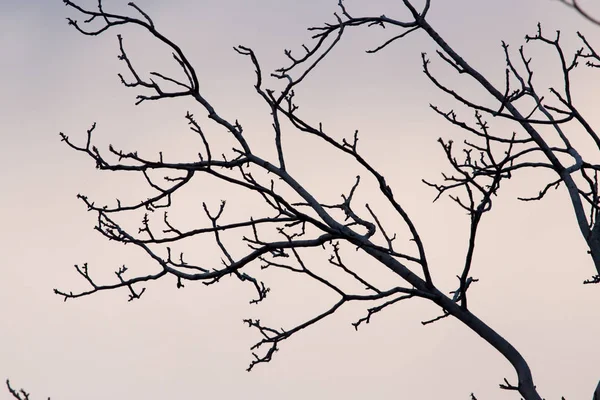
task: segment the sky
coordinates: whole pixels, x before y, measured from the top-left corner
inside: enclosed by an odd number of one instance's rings
[[[502,356],[459,322],[449,318],[423,327],[420,322],[438,315],[436,307],[419,300],[403,302],[384,311],[356,331],[351,324],[366,313],[366,305],[350,306],[283,342],[272,361],[245,372],[259,334],[242,323],[244,318],[256,318],[275,327],[292,327],[330,306],[334,297],[309,280],[270,271],[263,275],[271,291],[262,305],[250,305],[253,294],[248,286],[229,278],[213,286],[190,282],[181,290],[171,278],[149,283],[141,299],[128,303],[126,290],[116,290],[65,302],[52,289],[79,291],[87,288],[72,266],[86,262],[99,281],[114,282],[114,271],[123,265],[140,272],[151,269],[150,260],[134,248],[108,242],[94,230],[95,218],[76,197],[79,192],[100,203],[138,199],[149,194],[142,177],[95,170],[93,162],[60,142],[59,131],[84,144],[87,129],[96,121],[94,143],[105,152],[109,144],[154,155],[160,150],[171,161],[195,156],[199,143],[183,117],[188,110],[203,119],[204,111],[188,100],[166,100],[135,105],[136,89],[122,87],[117,74],[127,72],[118,54],[117,33],[122,33],[128,54],[140,71],[178,72],[168,51],[139,29],[129,27],[94,37],[83,37],[67,24],[66,17],[84,19],[57,0],[3,0],[0,4],[0,73],[3,93],[0,97],[1,244],[0,279],[0,377],[31,392],[32,400],[50,397],[57,400],[203,398],[294,399],[435,398],[468,399],[472,391],[480,400],[519,398],[497,388],[504,378],[515,381],[515,373]],[[432,204],[435,194],[420,179],[436,180],[449,168],[437,140],[441,137],[461,142],[467,134],[447,124],[428,107],[430,103],[461,112],[465,120],[472,116],[433,86],[422,72],[420,52],[429,53],[435,73],[476,98],[482,94],[471,83],[456,77],[435,55],[435,47],[422,32],[414,33],[376,54],[364,53],[392,36],[394,31],[363,27],[350,30],[340,44],[297,90],[298,105],[306,120],[319,121],[341,139],[359,129],[361,151],[382,172],[423,233],[433,273],[444,292],[455,290],[468,238],[468,216],[446,197]],[[580,284],[595,272],[562,188],[540,203],[521,203],[515,197],[536,195],[548,177],[525,172],[507,183],[482,223],[472,275],[481,280],[468,292],[472,311],[512,343],[529,363],[541,395],[548,399],[589,398],[600,377],[598,288]],[[239,43],[254,49],[265,72],[287,64],[283,49],[301,52],[301,45],[311,43],[307,27],[334,21],[336,0],[201,0],[139,0],[135,3],[152,17],[158,29],[182,48],[198,71],[201,90],[226,118],[238,119],[259,153],[273,156],[269,112],[254,91],[254,67],[232,49]],[[515,52],[540,21],[548,33],[560,28],[566,49],[577,49],[576,30],[600,42],[600,30],[554,0],[432,1],[429,20],[446,41],[480,72],[502,86],[504,63],[501,39]],[[311,191],[329,203],[338,202],[354,183],[356,172],[352,163],[311,138],[285,127],[289,170]],[[206,224],[200,204],[216,209],[221,199],[228,199],[227,218],[235,219],[260,204],[217,182],[201,179],[175,203],[172,218],[191,227]],[[389,0],[346,1],[352,15],[405,16],[401,2]],[[598,85],[584,69],[574,83],[577,103],[592,119],[598,105],[592,100]],[[556,82],[555,57],[542,47],[528,46],[540,82]],[[185,254],[207,263],[219,263],[220,255],[212,240],[199,240],[188,246]],[[350,249],[346,256],[383,284],[395,277]],[[228,150],[226,134],[204,121],[215,144]],[[124,0],[104,1],[106,11],[133,13]],[[367,182],[355,201],[378,204]],[[327,268],[326,254],[306,256],[316,268]],[[227,242],[238,255],[245,249],[233,235]],[[492,129],[509,129],[504,122],[491,121]],[[123,223],[140,225],[138,216]],[[402,226],[388,213],[388,223]]]

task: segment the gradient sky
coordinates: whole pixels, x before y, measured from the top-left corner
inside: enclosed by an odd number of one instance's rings
[[[272,291],[263,305],[249,306],[250,287],[230,279],[209,287],[191,282],[178,291],[172,278],[148,284],[141,300],[128,303],[126,290],[107,292],[64,303],[52,288],[75,291],[87,288],[72,266],[86,261],[99,281],[114,281],[113,271],[123,264],[142,272],[150,261],[136,249],[108,242],[93,230],[94,217],[74,195],[81,192],[100,202],[134,198],[147,192],[140,177],[96,171],[93,162],[60,143],[59,131],[83,144],[86,129],[97,121],[95,142],[102,151],[110,142],[123,149],[163,153],[174,160],[193,156],[197,142],[183,118],[187,110],[203,116],[197,105],[184,99],[134,105],[136,90],[122,87],[116,74],[126,70],[118,59],[117,32],[123,33],[128,54],[141,71],[177,72],[167,52],[139,30],[128,28],[86,38],[67,25],[66,16],[83,20],[57,0],[4,0],[0,2],[0,59],[1,184],[0,377],[32,392],[32,400],[50,397],[57,400],[213,398],[284,399],[446,398],[466,400],[473,391],[480,400],[519,398],[498,388],[504,377],[515,382],[513,369],[497,352],[459,322],[449,319],[423,327],[419,321],[436,317],[438,309],[418,300],[397,304],[355,332],[350,324],[363,315],[366,305],[350,307],[283,342],[271,363],[246,371],[258,333],[242,325],[242,318],[255,317],[272,326],[290,327],[331,306],[332,296],[309,281],[271,272],[265,278]],[[547,398],[589,399],[599,378],[600,288],[580,284],[594,272],[564,191],[559,189],[541,203],[520,203],[515,196],[535,195],[545,182],[540,174],[523,174],[507,184],[482,224],[473,273],[480,281],[470,292],[471,310],[512,343],[528,361],[541,394]],[[420,53],[426,50],[434,61],[432,68],[449,83],[464,84],[435,58],[433,45],[423,33],[413,34],[375,55],[364,54],[395,32],[361,28],[348,32],[340,45],[298,90],[298,102],[307,120],[321,121],[341,138],[359,128],[364,154],[383,173],[423,233],[434,275],[445,291],[454,291],[467,243],[468,217],[447,198],[431,205],[435,193],[420,182],[421,178],[436,180],[447,167],[437,140],[439,136],[461,142],[466,135],[442,121],[427,105],[433,103],[449,109],[456,105],[433,86],[422,73]],[[159,30],[179,44],[196,67],[203,91],[224,116],[241,121],[250,139],[266,154],[271,149],[268,111],[253,91],[254,74],[251,62],[231,49],[239,43],[254,48],[266,72],[287,63],[282,49],[299,49],[311,37],[305,28],[333,20],[336,0],[170,0],[139,0],[135,2],[152,16]],[[576,29],[600,45],[600,31],[554,0],[433,1],[430,15],[430,23],[472,65],[501,85],[504,67],[501,39],[515,51],[540,20],[548,33],[561,28],[567,49],[577,49]],[[316,143],[289,132],[289,168],[307,188],[333,203],[355,182],[353,166]],[[231,210],[250,204],[229,190],[210,181],[199,183],[180,204],[180,221],[205,225],[198,204],[205,200],[214,210],[221,198],[229,198]],[[350,14],[404,16],[400,0],[349,1]],[[598,112],[593,95],[600,88],[583,69],[575,85],[576,100],[586,115]],[[554,56],[542,47],[530,46],[537,78],[552,83]],[[195,243],[196,255],[217,264],[220,256],[212,241]],[[366,257],[355,261],[384,282],[392,277]],[[105,11],[128,11],[125,0],[105,0]],[[474,96],[481,94],[466,82],[463,90]],[[356,201],[371,201],[366,188]],[[309,258],[325,266],[326,256]],[[215,130],[213,141],[225,136]]]

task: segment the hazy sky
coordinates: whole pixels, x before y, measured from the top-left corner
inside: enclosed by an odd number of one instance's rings
[[[512,368],[495,350],[461,324],[449,318],[423,328],[420,321],[435,317],[439,310],[420,300],[401,303],[379,314],[356,332],[350,324],[365,314],[366,304],[348,308],[283,342],[272,362],[245,372],[259,334],[241,323],[244,318],[256,318],[275,327],[291,327],[332,305],[332,295],[309,281],[274,272],[264,276],[272,291],[263,305],[250,306],[253,294],[248,286],[230,278],[212,287],[193,282],[178,291],[173,278],[147,284],[141,300],[128,303],[126,290],[107,292],[65,303],[52,289],[79,291],[87,287],[72,266],[86,262],[100,282],[115,282],[114,271],[124,264],[136,271],[148,271],[150,261],[135,248],[108,242],[93,230],[94,217],[74,195],[84,193],[100,203],[147,196],[143,178],[97,171],[92,161],[61,144],[58,132],[65,132],[75,143],[85,143],[85,130],[97,121],[95,143],[106,152],[108,144],[153,155],[160,149],[171,161],[195,156],[197,142],[183,117],[188,110],[202,117],[205,112],[186,99],[134,105],[137,90],[122,87],[116,73],[127,71],[118,58],[117,33],[122,33],[131,58],[142,73],[153,70],[178,73],[167,50],[137,29],[112,30],[98,37],[84,37],[67,25],[66,16],[84,20],[57,0],[1,0],[0,5],[0,77],[1,168],[0,377],[32,392],[32,400],[50,397],[57,400],[213,398],[218,399],[363,399],[368,398],[467,399],[472,391],[482,400],[519,397],[497,389],[504,377],[516,383]],[[541,203],[520,203],[515,196],[535,195],[545,182],[543,175],[525,174],[509,182],[482,223],[473,273],[480,281],[470,292],[471,310],[512,343],[528,361],[541,394],[547,398],[589,399],[599,377],[600,289],[580,284],[594,272],[564,191],[558,190]],[[340,138],[360,129],[363,153],[379,168],[422,230],[433,272],[444,291],[454,290],[466,248],[468,216],[447,199],[431,205],[435,193],[420,182],[421,178],[436,180],[448,167],[436,140],[439,136],[461,142],[466,134],[449,126],[428,107],[430,102],[449,109],[456,106],[423,76],[420,53],[426,50],[434,62],[432,67],[447,83],[464,84],[434,56],[435,48],[423,33],[413,34],[375,55],[364,54],[396,32],[365,27],[351,30],[323,64],[298,89],[298,103],[307,120],[320,121]],[[232,51],[238,43],[254,48],[266,72],[286,64],[284,48],[300,51],[302,43],[309,43],[308,27],[333,21],[337,0],[170,0],[139,0],[135,3],[152,16],[158,29],[181,46],[197,69],[202,90],[223,116],[240,121],[258,150],[268,153],[272,147],[268,110],[253,91],[254,70],[248,59]],[[600,26],[596,28],[553,0],[432,0],[430,23],[466,60],[501,86],[504,67],[501,39],[516,50],[540,20],[548,33],[560,28],[568,50],[577,49],[576,29],[600,45]],[[289,168],[305,186],[333,204],[355,183],[351,162],[288,129]],[[179,204],[178,221],[196,226],[207,223],[198,204],[204,201],[215,210],[221,198],[229,198],[230,216],[253,204],[211,181],[200,181]],[[384,0],[346,1],[350,14],[404,16],[401,1]],[[537,78],[552,83],[554,55],[541,47],[530,46]],[[576,100],[587,115],[598,111],[593,96],[599,85],[582,79],[575,82]],[[218,263],[220,256],[211,239],[187,249],[188,257]],[[356,257],[357,264],[383,281],[394,278],[367,258]],[[125,0],[105,0],[105,11],[129,12]],[[226,134],[207,123],[216,143]],[[465,82],[464,91],[474,96],[480,95],[472,86]],[[369,191],[361,191],[357,201],[370,201]],[[309,258],[325,267],[327,255]],[[230,244],[240,255],[244,248],[232,238]]]

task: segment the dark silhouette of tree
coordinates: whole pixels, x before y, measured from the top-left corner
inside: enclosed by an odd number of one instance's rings
[[[600,137],[572,99],[571,79],[578,66],[600,67],[600,57],[590,41],[578,31],[581,48],[570,55],[561,48],[560,31],[549,35],[540,26],[524,38],[527,43],[549,47],[557,56],[561,73],[558,86],[547,89],[535,87],[534,72],[523,45],[514,52],[503,42],[505,85],[499,88],[473,67],[445,41],[427,19],[431,1],[426,0],[420,9],[411,0],[402,0],[411,17],[405,20],[386,16],[356,16],[339,0],[339,10],[332,22],[309,28],[315,40],[298,54],[285,50],[290,63],[269,75],[280,80],[280,89],[266,88],[261,64],[252,49],[241,45],[234,48],[254,66],[256,94],[269,106],[273,130],[271,143],[277,154],[273,160],[259,156],[239,121],[226,118],[201,91],[197,72],[180,47],[158,30],[150,16],[132,2],[133,17],[105,11],[100,0],[96,11],[67,0],[63,3],[85,17],[83,24],[69,17],[69,24],[84,35],[96,36],[122,25],[134,25],[150,33],[155,40],[169,47],[180,72],[176,77],[156,71],[143,75],[128,56],[122,35],[118,35],[120,57],[128,73],[119,76],[124,86],[140,90],[136,104],[176,97],[192,98],[206,113],[210,124],[225,130],[237,144],[228,152],[218,153],[218,143],[207,134],[205,124],[189,111],[184,118],[203,144],[196,160],[173,162],[149,155],[123,151],[111,145],[106,153],[93,145],[94,122],[83,141],[60,134],[65,144],[91,158],[98,169],[142,174],[156,195],[133,203],[97,204],[85,195],[77,195],[97,217],[96,230],[110,240],[141,248],[148,256],[148,272],[130,277],[125,266],[116,271],[115,282],[97,283],[88,264],[74,266],[78,274],[90,285],[88,290],[77,292],[54,289],[65,301],[109,290],[126,289],[130,300],[140,299],[148,282],[172,276],[181,288],[186,281],[202,281],[209,286],[230,275],[252,286],[256,293],[253,304],[265,300],[270,290],[259,278],[247,271],[249,265],[259,262],[261,269],[279,269],[314,280],[336,294],[338,299],[320,314],[287,329],[272,327],[258,320],[244,320],[263,335],[252,348],[253,359],[247,369],[270,361],[285,340],[332,314],[348,303],[369,303],[365,315],[353,324],[356,329],[377,313],[400,301],[421,298],[437,305],[441,314],[423,321],[423,326],[451,316],[457,319],[491,345],[513,366],[517,376],[516,383],[505,378],[499,388],[517,392],[526,400],[541,400],[526,360],[508,340],[470,311],[468,289],[477,281],[471,273],[478,228],[504,181],[531,168],[549,171],[554,178],[537,183],[540,192],[533,196],[523,195],[522,201],[540,201],[553,188],[564,188],[581,233],[596,269],[584,284],[600,283],[600,216],[598,182],[599,165],[590,160],[579,144],[583,142],[587,149],[600,150]],[[462,143],[439,140],[450,170],[439,182],[425,181],[438,195],[448,195],[470,217],[469,238],[456,289],[448,294],[438,288],[419,229],[383,176],[360,152],[358,131],[346,139],[336,140],[320,123],[304,119],[296,102],[294,89],[327,57],[348,30],[363,27],[392,30],[391,37],[368,53],[383,51],[397,41],[420,30],[438,46],[434,58],[422,52],[423,72],[439,90],[473,111],[472,123],[452,111],[430,106],[435,113],[466,132],[469,138]],[[284,121],[303,133],[321,139],[344,157],[350,157],[362,171],[338,204],[327,204],[300,184],[286,164],[286,149],[282,142]],[[208,175],[263,199],[266,208],[249,211],[248,217],[229,224],[221,222],[227,210],[225,199],[217,208],[201,203],[209,225],[190,230],[181,229],[167,218],[172,199],[197,176]],[[364,178],[376,182],[380,192],[370,194],[384,199],[397,213],[410,237],[410,243],[396,243],[396,236],[371,204],[359,205],[352,201]],[[222,253],[222,265],[201,265],[171,251],[172,246],[185,240],[212,234],[216,249]],[[377,285],[347,262],[346,249],[355,249],[369,255],[380,267],[396,274],[402,284]],[[443,63],[458,74],[472,78],[487,95],[486,101],[474,100],[437,76],[431,65]],[[318,248],[327,252],[329,265],[353,279],[362,289],[352,290],[323,274],[323,266],[308,265],[303,251]],[[509,120],[519,128],[509,135],[491,134],[489,120]],[[245,254],[235,257],[223,235],[234,232],[248,246]],[[138,230],[125,228],[119,218],[140,211],[145,212]],[[578,124],[587,137],[572,138],[564,124]],[[575,3],[564,1],[592,22],[598,23]],[[165,177],[161,180],[155,177],[156,170]]]

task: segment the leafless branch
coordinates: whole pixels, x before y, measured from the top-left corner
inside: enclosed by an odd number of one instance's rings
[[[564,4],[574,9],[582,16],[589,21],[596,25],[600,25],[600,20],[594,17],[583,9],[580,4],[578,0],[557,0]]]
[[[563,124],[578,122],[600,150],[600,139],[572,100],[571,77],[581,59],[590,67],[600,66],[600,58],[586,38],[578,34],[584,46],[569,57],[563,49],[559,33],[549,38],[538,24],[536,34],[526,36],[527,45],[550,46],[558,57],[560,87],[549,88],[552,102],[539,93],[528,51],[522,45],[515,54],[504,41],[503,86],[497,88],[453,49],[428,22],[429,0],[418,10],[410,0],[401,0],[412,17],[400,20],[385,16],[355,17],[340,0],[334,22],[310,28],[314,41],[298,51],[284,50],[289,64],[265,76],[254,50],[241,44],[233,49],[248,59],[255,71],[254,90],[271,112],[273,160],[262,157],[253,151],[254,144],[237,119],[224,116],[201,90],[198,75],[180,47],[161,33],[153,21],[138,5],[129,4],[140,18],[106,12],[98,0],[98,10],[89,10],[66,0],[65,4],[88,19],[81,24],[70,18],[68,23],[84,35],[97,36],[117,26],[134,25],[148,32],[154,39],[170,48],[180,76],[170,76],[157,70],[143,75],[126,52],[123,36],[118,35],[119,59],[123,61],[128,77],[118,74],[123,86],[140,91],[135,104],[186,96],[208,115],[206,122],[187,112],[184,120],[201,142],[197,159],[186,162],[167,162],[162,152],[156,158],[109,146],[107,155],[92,144],[96,123],[88,130],[84,145],[78,145],[62,132],[60,137],[69,147],[91,159],[99,170],[120,171],[141,176],[153,194],[130,204],[99,205],[85,195],[77,196],[97,218],[95,229],[107,239],[137,248],[149,256],[151,270],[129,276],[125,265],[116,270],[116,282],[100,284],[93,279],[86,263],[74,268],[90,288],[77,293],[54,290],[66,300],[108,290],[126,289],[130,300],[139,299],[151,282],[172,275],[179,289],[187,279],[212,285],[231,275],[251,286],[257,295],[250,302],[255,304],[265,299],[270,289],[251,272],[250,265],[261,262],[259,271],[270,268],[310,279],[339,298],[322,312],[288,329],[273,328],[253,317],[244,321],[262,336],[252,348],[254,358],[248,368],[270,361],[284,340],[331,315],[348,302],[375,302],[353,326],[368,323],[373,315],[402,300],[418,297],[437,305],[442,314],[422,322],[423,326],[452,316],[484,339],[509,361],[517,372],[518,384],[502,383],[500,388],[518,391],[526,400],[541,400],[526,361],[514,346],[469,310],[467,293],[473,282],[472,271],[482,267],[474,261],[479,228],[505,181],[524,170],[541,169],[555,174],[549,183],[542,181],[540,195],[522,200],[542,200],[550,188],[565,188],[598,274],[583,283],[600,283],[600,213],[597,177],[600,165],[585,160]],[[310,121],[299,111],[294,90],[327,58],[349,30],[357,27],[395,29],[390,38],[368,52],[383,51],[415,31],[421,31],[434,42],[438,59],[452,73],[469,77],[484,90],[486,99],[471,98],[444,81],[425,52],[421,58],[424,73],[436,87],[473,112],[474,120],[465,123],[453,110],[446,112],[431,104],[433,111],[468,135],[462,142],[438,139],[451,172],[443,173],[439,183],[423,181],[438,192],[433,201],[446,194],[466,213],[470,221],[464,260],[457,268],[458,288],[450,292],[436,286],[421,234],[384,176],[358,151],[358,130],[341,141],[319,121]],[[288,129],[300,131],[352,160],[361,171],[336,205],[326,202],[300,184],[287,162],[284,139]],[[176,220],[167,219],[167,214],[186,185],[200,176],[210,176],[264,202],[267,210],[251,209],[236,222],[224,221],[230,206],[223,199],[218,206],[200,200],[208,225],[184,230]],[[402,224],[393,231],[406,230],[411,243],[401,243],[383,227],[389,227],[367,203],[366,212],[356,205],[357,192],[365,190],[360,179],[376,181],[379,190],[373,193],[394,209]],[[221,255],[221,264],[191,261],[189,253],[172,256],[170,244],[208,234]],[[382,288],[346,262],[345,248],[366,254],[371,262],[392,272],[395,277]],[[236,144],[219,158],[218,145],[208,134],[212,126],[226,131]],[[332,249],[328,259],[308,265],[304,252],[314,248]],[[122,217],[143,210],[141,227],[132,231],[120,222]],[[329,267],[364,289],[356,293],[325,273]],[[510,134],[493,131],[490,122],[499,117],[515,125]],[[277,91],[268,87],[267,79],[278,81],[283,88]],[[234,234],[236,243],[244,243],[246,248],[231,247]],[[156,209],[168,210],[155,219]],[[165,172],[162,181],[153,174]]]
[[[6,382],[7,388],[9,392],[15,399],[20,400],[30,400],[30,394],[23,389],[18,390],[11,387],[9,379],[7,379]],[[50,400],[50,397],[48,397],[48,400]]]

